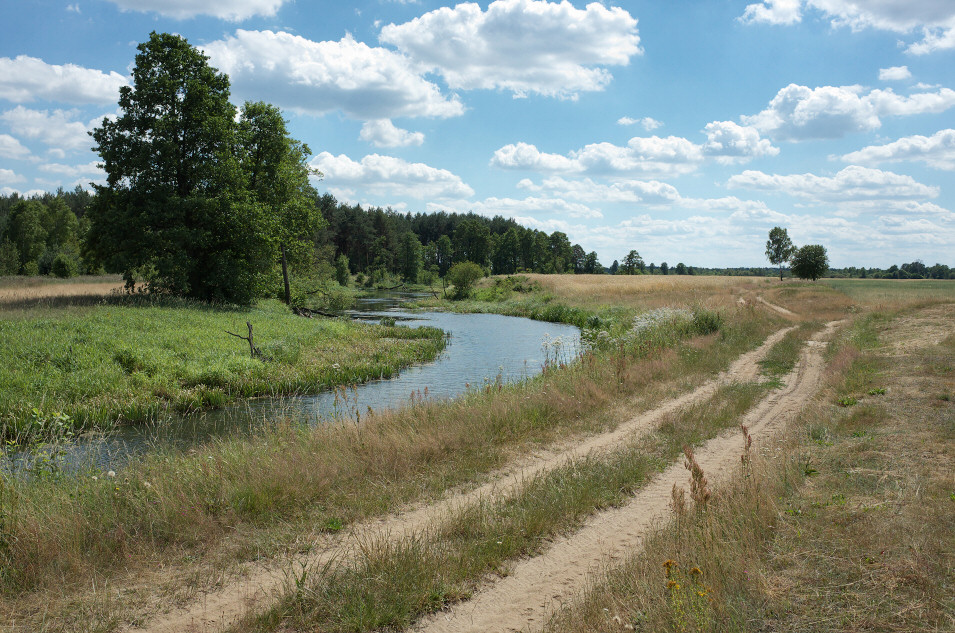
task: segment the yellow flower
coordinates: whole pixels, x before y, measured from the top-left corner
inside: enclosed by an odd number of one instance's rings
[[[676,590],[680,589],[680,587],[679,583],[673,580],[669,580],[667,584],[667,588],[672,590]]]
[[[702,575],[702,571],[698,567],[694,567],[690,570],[691,575]]]

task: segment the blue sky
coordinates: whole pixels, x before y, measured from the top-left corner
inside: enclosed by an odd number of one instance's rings
[[[602,2],[519,0],[453,4],[426,0],[357,0],[349,3],[299,0],[85,0],[74,2],[0,0],[0,191],[27,193],[84,185],[102,178],[86,132],[117,112],[117,90],[127,83],[137,46],[154,30],[182,34],[232,78],[233,101],[266,100],[283,108],[294,136],[309,144],[313,165],[325,175],[315,186],[345,201],[415,212],[447,210],[513,217],[526,226],[565,233],[607,265],[636,248],[647,262],[709,266],[764,265],[766,233],[774,226],[785,226],[796,244],[822,243],[833,266],[886,266],[918,259],[955,265],[955,7],[951,0],[690,0]]]

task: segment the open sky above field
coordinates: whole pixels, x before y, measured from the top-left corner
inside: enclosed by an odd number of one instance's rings
[[[950,0],[672,0],[584,1],[504,0],[452,4],[430,0],[78,0],[0,0],[0,191],[27,193],[101,180],[88,131],[116,112],[117,88],[127,84],[137,45],[154,30],[179,33],[206,52],[214,66],[231,75],[234,101],[265,100],[284,108],[293,135],[309,144],[323,178],[315,187],[346,201],[412,212],[445,210],[503,215],[548,232],[560,229],[607,265],[636,248],[648,262],[710,266],[763,265],[766,234],[775,225],[787,227],[794,242],[825,244],[833,266],[884,266],[905,261],[955,263],[955,3]]]

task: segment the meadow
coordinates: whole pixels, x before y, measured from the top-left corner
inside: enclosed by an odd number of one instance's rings
[[[742,629],[789,612],[777,593],[775,570],[793,562],[802,529],[818,535],[819,565],[840,516],[815,512],[815,504],[845,494],[840,467],[819,467],[832,457],[816,451],[845,446],[834,464],[857,458],[858,438],[875,437],[865,412],[885,401],[868,394],[895,383],[869,355],[881,336],[910,311],[943,303],[935,289],[895,297],[891,311],[871,309],[882,304],[882,288],[852,297],[828,285],[743,278],[592,278],[531,276],[510,281],[487,280],[473,299],[456,308],[529,315],[582,324],[591,343],[579,362],[555,364],[535,379],[512,385],[486,385],[450,402],[415,401],[407,407],[318,428],[277,420],[255,438],[223,438],[185,454],[167,451],[139,458],[113,477],[94,472],[85,477],[53,475],[26,480],[3,479],[0,489],[0,617],[35,630],[118,630],[132,622],[145,623],[172,604],[185,604],[248,573],[247,562],[291,565],[282,599],[273,607],[244,621],[239,630],[370,630],[399,627],[467,597],[519,558],[543,552],[554,537],[572,530],[601,509],[618,504],[678,456],[684,444],[695,445],[729,427],[795,365],[801,345],[825,320],[854,319],[829,355],[828,386],[791,432],[784,459],[756,459],[747,477],[717,492],[704,521],[697,512],[651,536],[646,553],[609,572],[582,601],[570,604],[547,625],[554,631],[621,630],[623,622],[639,630],[726,630],[727,622]],[[613,430],[629,418],[703,384],[783,326],[798,325],[769,349],[758,380],[719,390],[704,402],[672,412],[653,432],[612,455],[582,459],[535,478],[509,499],[466,508],[409,541],[364,541],[358,562],[321,569],[294,565],[363,522],[483,484],[495,472],[529,454]],[[692,595],[666,593],[662,553],[684,574],[699,566],[720,606],[692,602]],[[930,366],[942,382],[932,388],[943,417],[953,389],[944,355]],[[803,591],[798,618],[784,622],[803,631],[820,598]],[[788,572],[805,584],[834,569],[803,566]],[[893,459],[892,430],[876,448],[880,459]],[[787,318],[757,302],[757,297],[799,313]],[[804,489],[808,480],[827,483],[823,493]],[[225,313],[233,332],[246,319]],[[858,533],[837,534],[848,544]],[[842,406],[851,397],[865,407]],[[945,517],[931,513],[931,527]]]
[[[373,325],[329,319],[305,319],[291,313],[278,301],[264,301],[251,308],[215,306],[177,299],[121,295],[96,296],[95,290],[107,284],[89,283],[78,286],[62,284],[15,289],[4,297],[19,303],[17,309],[0,311],[0,376],[0,423],[4,439],[26,442],[35,435],[110,426],[114,424],[154,420],[169,412],[187,412],[221,405],[239,398],[312,393],[331,387],[390,376],[406,365],[433,359],[444,346],[443,333],[432,328],[413,329]],[[253,356],[249,343],[228,333],[248,336],[247,322],[253,325],[253,339],[260,354]],[[62,305],[79,297],[79,304]],[[68,293],[57,298],[57,288]]]

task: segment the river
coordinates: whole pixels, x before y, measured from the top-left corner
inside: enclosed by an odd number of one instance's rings
[[[395,378],[367,382],[347,389],[347,400],[341,399],[341,392],[323,392],[314,395],[243,400],[219,409],[188,415],[171,417],[146,425],[122,426],[103,436],[84,437],[57,452],[58,468],[74,471],[117,469],[132,456],[156,448],[187,449],[218,437],[254,433],[278,419],[290,419],[301,423],[318,424],[337,419],[355,420],[369,409],[378,410],[403,406],[412,396],[433,399],[453,398],[467,390],[498,382],[508,383],[530,378],[540,373],[546,362],[568,362],[577,357],[580,342],[578,329],[573,326],[492,314],[464,314],[444,312],[409,312],[402,305],[416,297],[410,294],[389,293],[361,299],[351,314],[354,318],[373,320],[389,317],[408,327],[431,326],[444,330],[449,335],[447,348],[432,362],[405,368]],[[19,471],[30,458],[20,454],[5,466]]]

